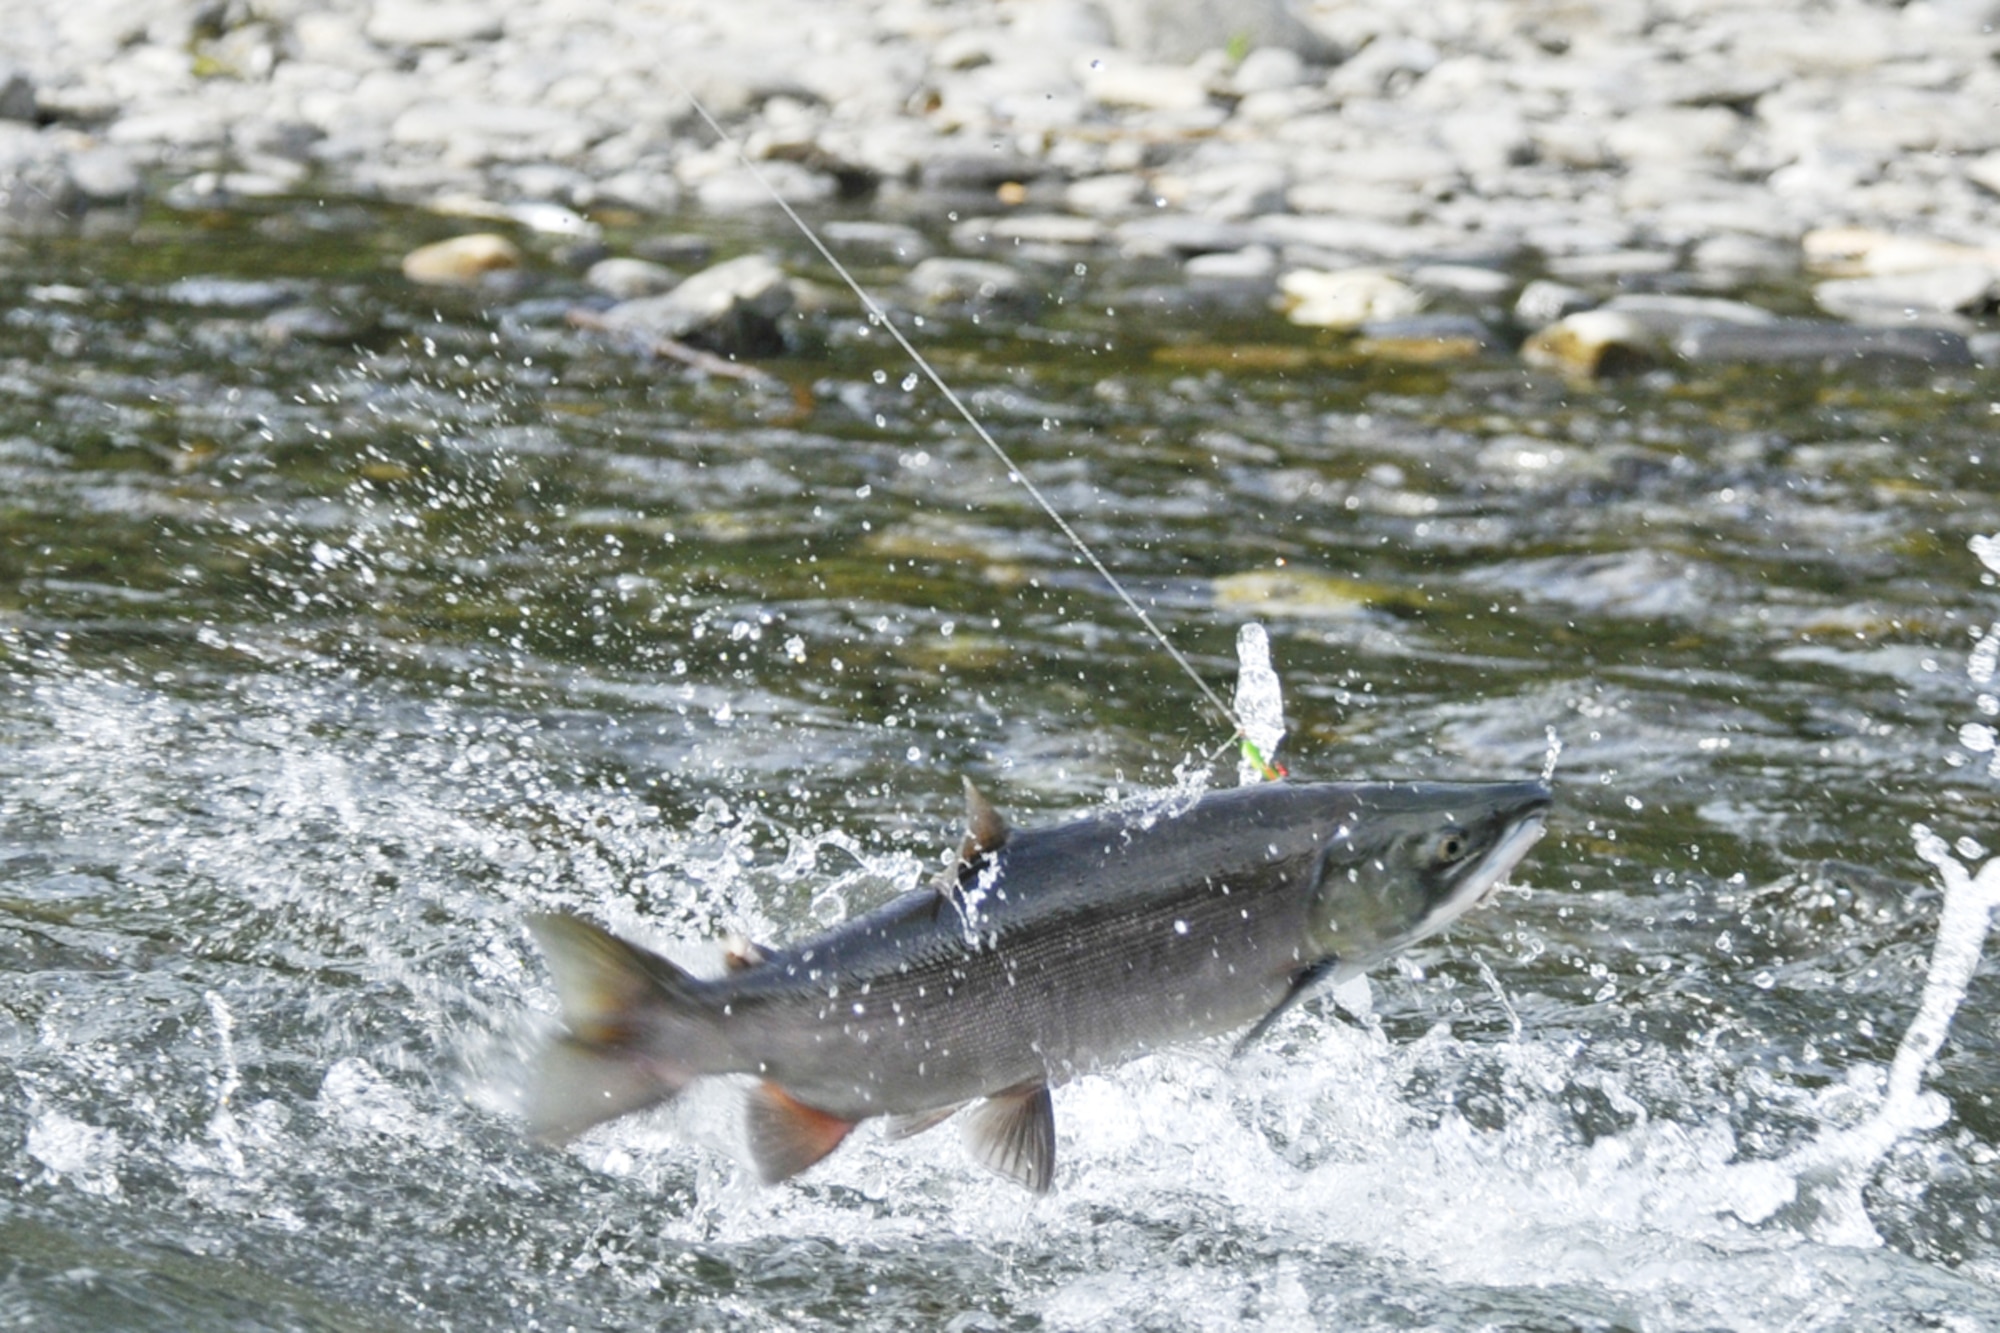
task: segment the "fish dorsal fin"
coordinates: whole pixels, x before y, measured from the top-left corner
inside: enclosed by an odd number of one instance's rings
[[[750,970],[764,963],[769,958],[769,951],[746,936],[732,933],[723,940],[723,959],[726,971],[732,974]]]
[[[1040,1083],[1001,1092],[973,1106],[964,1122],[965,1144],[979,1163],[1041,1195],[1051,1190],[1055,1158],[1055,1134],[1052,1103],[1048,1087]]]
[[[750,1091],[746,1106],[746,1129],[750,1151],[762,1181],[773,1185],[804,1171],[837,1148],[856,1123],[803,1104],[775,1084],[765,1081]]]
[[[1003,818],[968,776],[963,779],[966,799],[967,832],[960,851],[961,866],[976,866],[986,857],[998,851],[1007,841],[1009,830]]]

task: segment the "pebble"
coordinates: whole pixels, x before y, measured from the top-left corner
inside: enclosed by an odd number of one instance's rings
[[[1523,326],[1538,329],[1554,323],[1568,315],[1594,307],[1598,302],[1589,293],[1579,288],[1545,279],[1534,279],[1523,288],[1514,305],[1514,318]]]
[[[908,273],[904,285],[924,305],[934,308],[950,306],[986,307],[1016,305],[1026,302],[1029,295],[1025,282],[1013,268],[996,262],[972,259],[933,257],[921,261]]]
[[[1164,213],[1156,213],[1120,224],[1113,230],[1112,239],[1122,254],[1134,258],[1157,257],[1185,257],[1206,253],[1241,250],[1259,240],[1252,227],[1241,223]]]
[[[401,268],[405,278],[421,284],[447,286],[476,286],[493,274],[518,269],[524,261],[521,251],[506,237],[493,233],[470,233],[423,246],[404,257]]]
[[[1553,370],[1575,379],[1590,380],[1626,375],[1653,365],[1661,342],[1649,328],[1631,315],[1602,310],[1587,310],[1566,316],[1532,334],[1521,347],[1521,358],[1531,366]]]
[[[26,70],[0,62],[0,120],[20,121],[32,124],[38,119],[39,111],[35,83]]]
[[[1826,312],[1852,321],[1877,321],[1939,313],[1975,313],[1989,310],[2000,293],[2000,269],[1983,263],[1959,263],[1942,267],[1827,280],[1814,285],[1814,301]]]
[[[294,289],[280,282],[208,276],[196,276],[179,279],[169,284],[162,293],[164,299],[178,304],[205,309],[232,311],[262,311],[294,300]]]
[[[1375,321],[1363,325],[1352,349],[1359,355],[1420,365],[1479,357],[1496,349],[1498,344],[1490,329],[1476,317],[1460,314],[1436,314]]]
[[[786,273],[775,261],[758,253],[727,260],[698,272],[664,294],[623,301],[602,314],[603,327],[612,331],[688,342],[724,355],[767,356],[783,349],[784,342],[778,321],[793,308],[793,293]]]
[[[1288,321],[1304,326],[1351,330],[1370,323],[1396,319],[1416,313],[1423,305],[1423,297],[1406,283],[1379,268],[1356,268],[1330,272],[1311,269],[1296,269],[1281,275],[1278,284]]]
[[[1463,303],[1502,303],[1532,254],[1544,280],[1575,293],[1719,291],[1809,271],[1820,308],[1846,321],[1919,318],[1978,331],[2000,299],[1992,213],[2000,185],[2000,71],[1990,58],[1990,0],[1884,5],[1681,6],[1664,20],[1630,0],[1592,8],[1492,0],[1432,8],[1248,0],[869,0],[836,6],[793,0],[660,11],[599,0],[375,0],[235,6],[220,33],[189,5],[149,1],[131,12],[90,4],[18,29],[0,66],[0,227],[57,227],[81,211],[152,198],[195,209],[299,191],[419,202],[462,191],[505,213],[468,214],[576,240],[593,234],[587,213],[610,204],[661,216],[692,203],[715,214],[769,208],[769,195],[697,121],[671,84],[683,80],[705,96],[788,200],[819,205],[870,197],[883,226],[946,224],[950,210],[990,220],[956,227],[953,244],[1038,263],[1105,246],[1128,258],[1193,262],[1180,282],[1256,291],[1277,271],[1384,267],[1409,290]],[[1521,325],[1548,329],[1592,299],[1529,283],[1513,306]],[[898,266],[933,258],[921,232],[848,242]],[[515,257],[422,280],[464,283],[521,263]],[[633,257],[683,267],[693,262],[632,247]],[[1670,326],[1685,333],[1703,317],[1683,310]]]
[[[404,0],[377,0],[363,30],[368,39],[385,46],[447,46],[498,39],[503,31],[502,16],[493,6],[475,3],[453,3],[428,0],[424,3],[408,3]]]
[[[906,224],[860,220],[830,220],[821,227],[821,232],[836,252],[844,257],[850,254],[907,266],[932,256],[933,248],[921,232]]]
[[[622,301],[663,293],[674,287],[682,278],[673,268],[649,260],[630,257],[608,257],[591,264],[585,274],[585,281],[592,287]]]

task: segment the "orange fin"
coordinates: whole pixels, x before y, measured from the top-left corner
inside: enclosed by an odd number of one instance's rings
[[[1055,1135],[1052,1102],[1047,1085],[1037,1084],[1001,1092],[976,1105],[966,1118],[964,1134],[968,1148],[982,1165],[1021,1184],[1036,1193],[1047,1193],[1052,1185],[1055,1156]]]
[[[848,1135],[855,1123],[805,1105],[773,1083],[763,1082],[750,1092],[746,1106],[746,1128],[751,1153],[763,1183],[774,1184],[800,1173],[833,1151]]]

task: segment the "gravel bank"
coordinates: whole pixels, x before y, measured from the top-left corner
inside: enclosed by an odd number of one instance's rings
[[[1057,258],[1102,249],[1186,260],[1191,281],[1265,291],[1300,319],[1365,325],[1437,301],[1475,309],[1511,294],[1478,290],[1496,271],[1529,267],[1550,280],[1511,316],[1535,328],[1617,290],[1726,291],[1802,268],[1823,276],[1821,313],[1846,325],[1910,320],[1977,340],[2000,295],[2000,2],[1787,4],[1382,0],[1363,4],[1228,0],[641,0],[459,0],[430,4],[331,0],[76,0],[15,15],[0,36],[0,220],[27,231],[155,197],[205,207],[310,188],[498,215],[557,232],[594,210],[735,212],[769,207],[765,193],[694,116],[679,84],[704,97],[794,202],[853,201],[893,219],[958,217],[950,242],[963,258]],[[1671,345],[1690,331],[1626,318],[1617,333],[1638,345]]]

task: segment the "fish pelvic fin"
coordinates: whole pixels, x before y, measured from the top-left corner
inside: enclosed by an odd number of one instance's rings
[[[526,922],[547,960],[569,1032],[544,1051],[528,1092],[526,1111],[531,1133],[543,1142],[562,1143],[607,1120],[671,1099],[705,1069],[700,1034],[712,1030],[716,1020],[697,980],[663,957],[623,940],[585,919],[565,914],[539,914]],[[689,1036],[684,1053],[655,1049],[655,1039],[678,1028]]]
[[[824,1158],[843,1142],[856,1123],[803,1104],[776,1084],[767,1081],[750,1090],[746,1103],[746,1130],[750,1151],[759,1176],[765,1184],[776,1184],[800,1173]]]
[[[1048,1087],[1040,1083],[1003,1091],[975,1105],[964,1120],[964,1138],[969,1151],[981,1165],[1020,1184],[1037,1194],[1047,1194],[1052,1187],[1055,1158],[1055,1132],[1052,1101]]]
[[[890,1116],[885,1122],[883,1131],[886,1137],[892,1140],[906,1139],[924,1133],[942,1123],[963,1108],[966,1103],[955,1103],[914,1114]]]

